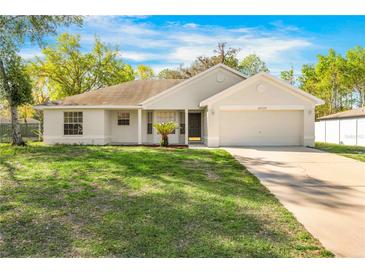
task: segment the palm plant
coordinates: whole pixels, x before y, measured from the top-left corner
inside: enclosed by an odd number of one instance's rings
[[[178,126],[176,123],[171,121],[171,122],[162,123],[158,123],[153,125],[154,127],[161,136],[161,140],[160,145],[163,147],[167,147],[168,145],[168,135],[173,133],[174,131]]]

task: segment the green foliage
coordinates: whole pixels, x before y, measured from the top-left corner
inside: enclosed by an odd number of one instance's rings
[[[60,99],[65,97],[82,93],[94,89],[117,84],[134,79],[134,73],[132,67],[124,63],[119,57],[119,52],[117,48],[113,49],[102,43],[99,39],[95,38],[95,42],[94,47],[91,52],[85,53],[81,52],[80,36],[63,33],[58,37],[57,42],[54,46],[49,46],[43,49],[44,59],[39,58],[30,64],[29,70],[32,74],[33,79],[40,82],[40,79],[47,79],[47,87],[52,99]]]
[[[2,16],[1,14],[0,19],[0,48],[4,49],[4,47],[13,48],[20,46],[25,41],[23,40],[28,39],[32,42],[36,42],[40,45],[43,45],[43,40],[44,36],[56,33],[57,27],[62,26],[68,26],[72,24],[82,25],[83,21],[82,16],[46,16],[42,15],[30,16],[21,15],[11,16]]]
[[[353,108],[355,106],[364,106],[365,80],[365,49],[360,47],[356,47],[347,51],[346,57],[341,56],[332,49],[329,50],[327,55],[318,55],[317,63],[313,65],[304,65],[302,68],[302,74],[299,80],[301,88],[306,91],[324,100],[325,104],[316,108],[316,116],[318,117]]]
[[[152,68],[148,66],[144,65],[140,64],[142,65],[138,65],[136,70],[136,74],[138,78],[139,79],[144,80],[148,79],[152,79],[154,76],[154,72]]]
[[[167,147],[168,145],[168,135],[173,133],[174,131],[178,126],[175,122],[171,121],[171,122],[162,123],[158,123],[153,125],[154,127],[161,136],[161,140],[160,145],[164,147]]]
[[[359,97],[359,106],[365,106],[365,48],[359,47],[361,46],[356,46],[356,47],[347,51],[346,56],[347,60],[345,77],[347,82],[346,83],[349,88],[357,92]]]
[[[159,72],[158,77],[160,79],[185,79],[189,78],[188,76],[183,73],[181,69],[164,69]]]
[[[26,71],[21,59],[15,52],[1,59],[4,63],[4,73],[0,74],[0,78],[1,82],[0,87],[0,97],[7,99],[11,107],[17,107],[26,104],[32,103],[32,90],[30,78]]]
[[[78,16],[31,16],[17,15],[15,16],[0,16],[0,90],[0,95],[7,100],[10,108],[12,120],[12,143],[15,145],[24,145],[21,134],[17,111],[17,106],[31,102],[30,91],[30,80],[26,73],[20,58],[17,54],[19,49],[26,39],[32,42],[36,42],[43,47],[43,39],[46,35],[55,34],[57,27],[62,26],[67,26],[71,24],[82,25],[82,17]]]
[[[240,72],[249,77],[254,75],[260,72],[269,72],[269,70],[264,61],[260,59],[260,57],[255,54],[251,54],[247,56],[238,64],[238,66]]]
[[[232,48],[226,48],[226,43],[218,43],[217,47],[214,51],[214,56],[198,56],[194,62],[190,66],[185,68],[181,66],[177,69],[174,70],[170,69],[165,69],[160,72],[158,76],[161,79],[187,79],[200,73],[220,63],[222,63],[234,69],[238,69],[238,62],[237,55],[240,49]]]
[[[290,82],[288,83],[294,86],[296,83],[296,78],[295,74],[294,69],[292,66],[289,70],[285,71],[281,71],[280,74],[280,78],[284,80]]]

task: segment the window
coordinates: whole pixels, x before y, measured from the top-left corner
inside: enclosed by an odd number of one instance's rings
[[[130,125],[130,113],[128,112],[118,112],[118,125]]]
[[[83,113],[81,112],[64,112],[64,135],[82,135],[83,133]]]
[[[152,127],[153,117],[153,113],[151,112],[147,112],[147,134],[152,134],[153,126]]]
[[[180,134],[185,134],[185,114],[184,112],[180,112]]]
[[[174,122],[176,121],[175,112],[171,111],[160,111],[162,112],[158,112],[158,122],[161,123]],[[175,130],[171,133],[174,134],[175,134]]]

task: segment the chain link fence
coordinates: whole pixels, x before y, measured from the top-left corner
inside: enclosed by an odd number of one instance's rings
[[[21,123],[20,126],[21,130],[21,134],[23,138],[24,141],[40,141],[40,134],[39,136],[40,128],[40,124],[38,123]],[[11,124],[7,123],[0,123],[0,143],[9,143],[11,142],[12,132],[12,128]]]

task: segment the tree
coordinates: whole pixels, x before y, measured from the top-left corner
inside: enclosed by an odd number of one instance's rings
[[[30,104],[26,104],[24,105],[20,105],[22,106],[18,107],[19,117],[22,119],[24,119],[24,122],[27,123],[30,118],[34,117],[34,114],[35,112],[32,105]]]
[[[342,56],[338,54],[333,49],[329,49],[328,55],[318,55],[318,61],[316,65],[316,72],[318,76],[320,88],[321,89],[329,91],[331,95],[330,103],[330,114],[347,109],[349,106],[343,106],[343,101],[340,99],[349,92],[348,88],[345,84],[345,77],[344,79],[346,64],[346,60]]]
[[[365,106],[365,48],[358,46],[354,48],[349,50],[346,52],[347,61],[345,73],[345,77],[347,81],[347,86],[351,89],[355,90],[358,94],[359,100],[359,106]]]
[[[325,104],[316,107],[316,117],[319,117],[330,114],[331,91],[327,90],[320,86],[320,78],[317,74],[315,67],[315,65],[302,65],[302,74],[298,79],[300,84],[300,88],[305,91],[315,96],[324,100]]]
[[[172,122],[160,123],[152,125],[154,126],[154,127],[161,136],[161,140],[160,145],[164,147],[167,147],[168,145],[168,135],[173,133],[176,128],[178,127],[176,123],[171,121]]]
[[[32,85],[32,94],[33,100],[36,105],[40,104],[44,104],[50,100],[48,88],[48,80],[44,77],[37,77],[37,75],[34,75],[33,71],[31,70],[31,66],[28,65],[27,68],[28,73],[31,77]],[[41,110],[35,110],[33,114],[34,115],[33,117],[39,121],[40,121],[40,127],[41,134],[43,131],[43,111]]]
[[[29,77],[25,74],[25,69],[17,53],[26,39],[32,42],[37,42],[41,47],[43,44],[43,38],[47,35],[56,33],[57,26],[67,26],[71,24],[82,25],[82,17],[78,16],[29,16],[19,15],[17,16],[0,16],[0,96],[7,100],[10,108],[12,125],[12,143],[15,145],[24,145],[22,138],[18,118],[17,107],[24,104],[31,102]]]
[[[26,72],[25,67],[20,58],[15,52],[9,52],[8,56],[3,56],[0,60],[0,78],[2,81],[0,88],[0,96],[7,99],[10,109],[12,125],[12,144],[17,145],[24,145],[21,135],[20,126],[18,119],[17,107],[27,104],[32,103],[31,84],[29,76]]]
[[[289,84],[294,85],[295,85],[296,81],[295,72],[294,74],[294,69],[292,66],[289,70],[285,71],[281,71],[280,76],[280,78],[284,80],[289,82]]]
[[[348,86],[345,75],[347,64],[346,66],[347,61],[342,56],[338,54],[332,49],[330,49],[327,55],[318,55],[316,65],[304,65],[302,68],[302,75],[299,79],[301,88],[306,91],[324,100],[325,104],[316,108],[316,117],[334,113],[351,108],[353,103],[351,96],[353,91]]]
[[[240,71],[240,72],[249,77],[254,75],[260,72],[269,72],[269,70],[266,65],[265,62],[260,59],[260,57],[255,54],[251,54],[247,56],[237,65]]]
[[[225,43],[218,43],[217,48],[213,51],[215,55],[209,56],[198,56],[189,67],[185,67],[185,68],[181,66],[177,69],[173,70],[167,69],[161,71],[158,76],[161,79],[187,79],[196,75],[220,63],[222,63],[234,69],[238,69],[238,62],[237,55],[240,49],[234,48],[227,48]]]
[[[138,78],[143,80],[148,79],[152,79],[154,76],[154,72],[152,68],[148,66],[144,65],[138,65],[137,68],[136,73]]]
[[[134,79],[134,72],[131,66],[123,63],[119,57],[119,52],[117,48],[113,49],[105,45],[97,38],[95,38],[95,43],[91,52],[84,53],[81,51],[80,36],[63,33],[58,37],[57,42],[54,46],[49,46],[43,49],[44,59],[37,58],[36,61],[31,63],[29,71],[31,71],[34,77],[41,79],[43,78],[47,79],[47,87],[52,99],[61,99],[65,97],[78,94],[103,87],[117,84]]]
[[[158,77],[160,79],[185,79],[190,78],[184,74],[180,69],[174,69],[176,70],[170,69],[164,69],[159,72]]]

